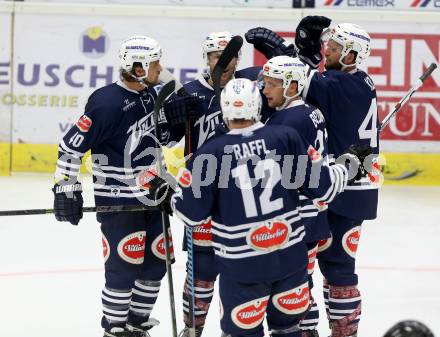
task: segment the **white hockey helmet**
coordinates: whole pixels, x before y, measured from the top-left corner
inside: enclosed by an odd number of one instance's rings
[[[231,33],[226,31],[224,32],[213,32],[208,35],[203,43],[202,47],[203,57],[204,61],[208,64],[208,54],[212,52],[221,51],[223,51],[226,47],[226,46],[232,38],[233,37]]]
[[[332,28],[328,35],[328,39],[336,42],[342,46],[342,50],[340,60],[339,58],[339,63],[344,67],[359,65],[370,55],[371,47],[370,48],[371,39],[368,33],[358,25],[349,23],[342,23]],[[352,51],[358,53],[354,64],[344,64],[342,61],[344,57],[348,55]]]
[[[263,76],[279,79],[283,81],[282,87],[284,88],[283,96],[286,98],[286,104],[288,99],[294,98],[300,95],[304,88],[307,80],[307,67],[299,58],[295,58],[287,56],[277,56],[267,61],[263,68]],[[298,86],[297,89],[297,94],[293,96],[288,96],[287,91],[290,85],[293,81],[296,81]]]
[[[259,121],[260,119],[260,112],[262,104],[262,99],[256,83],[244,78],[231,79],[224,88],[221,95],[221,107],[223,115],[223,119],[227,122],[231,120],[239,119]]]
[[[150,62],[159,61],[162,55],[162,50],[158,42],[151,38],[144,36],[132,36],[125,40],[120,47],[119,52],[120,68],[130,74],[133,67],[133,64],[137,62],[142,64],[142,66],[146,73],[145,76],[138,78],[133,75],[137,80],[141,80],[147,77],[147,75]]]

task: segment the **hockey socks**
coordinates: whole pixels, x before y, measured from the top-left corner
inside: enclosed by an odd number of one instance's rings
[[[332,337],[345,337],[356,336],[361,313],[361,295],[356,285],[350,286],[335,286],[329,285],[329,299],[328,297],[330,325],[332,332]]]
[[[213,295],[214,289],[214,282],[211,282],[199,280],[195,280],[194,283],[195,287],[194,291],[195,295],[195,309],[194,307],[195,325],[197,327],[203,327],[205,323],[206,318]],[[184,321],[186,325],[189,325],[189,298],[188,296],[189,292],[187,282],[185,281],[183,296],[183,301]]]

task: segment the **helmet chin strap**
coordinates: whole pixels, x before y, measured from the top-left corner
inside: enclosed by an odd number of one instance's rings
[[[287,93],[288,87],[284,89],[283,96],[285,99],[282,105],[278,107],[275,108],[277,111],[285,109],[287,107],[291,100],[299,96],[301,94],[298,92],[292,96],[288,96]]]
[[[348,65],[343,62],[343,60],[348,54],[348,53],[345,55],[341,55],[340,60],[339,58],[339,63],[342,67],[341,69],[343,72],[346,68],[355,66],[357,65],[356,62],[352,64],[350,64]]]

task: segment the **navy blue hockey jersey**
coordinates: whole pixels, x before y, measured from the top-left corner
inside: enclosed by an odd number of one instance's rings
[[[322,156],[327,160],[327,134],[325,120],[321,112],[313,106],[306,104],[300,99],[292,101],[285,109],[276,111],[267,121],[265,125],[282,125],[294,128],[304,139],[308,147],[311,146]],[[328,238],[330,234],[326,211],[328,207],[326,204],[319,204],[310,199],[305,196],[300,196],[301,205],[300,212],[301,216],[304,220],[304,224],[306,229],[306,242],[313,242]]]
[[[303,193],[313,199],[329,202],[345,187],[347,171],[344,166],[323,164],[319,177],[320,182],[317,188],[309,188],[311,162],[323,159],[313,154],[309,160],[306,144],[294,129],[281,126],[265,126],[261,123],[257,123],[247,128],[232,130],[225,134],[215,138],[203,145],[189,162],[183,186],[172,198],[172,206],[176,215],[188,225],[196,226],[211,220],[212,226],[213,244],[220,273],[226,274],[241,282],[256,282],[280,279],[305,267],[307,263],[307,250],[303,239],[305,234],[299,211],[299,196],[298,185]]]
[[[77,122],[65,135],[59,146],[59,150],[56,173],[56,180],[65,177],[78,177],[81,159],[86,152],[91,148],[92,158],[95,202],[97,206],[104,205],[127,204],[132,205],[141,204],[148,195],[148,190],[139,189],[136,183],[136,177],[139,172],[154,164],[156,158],[155,147],[160,143],[165,143],[170,135],[163,127],[161,134],[155,137],[154,115],[153,110],[155,100],[157,95],[153,88],[138,92],[130,89],[121,82],[117,82],[98,89],[90,96],[85,108],[84,114]],[[160,116],[159,124],[166,125],[164,118]]]
[[[185,84],[184,87],[187,93],[200,98],[202,102],[199,112],[199,116],[195,118],[191,126],[191,135],[193,146],[192,151],[196,151],[199,148],[209,139],[214,135],[217,125],[223,124],[223,120],[217,98],[214,90],[208,82],[206,76],[202,75],[198,79]],[[257,80],[261,67],[252,67],[235,71],[235,78],[246,78],[253,81]]]
[[[306,101],[320,109],[323,113],[327,123],[329,155],[333,155],[336,160],[352,144],[369,144],[373,149],[373,153],[378,154],[379,150],[378,118],[376,90],[373,82],[365,72],[356,69],[349,73],[333,70],[322,72],[312,71],[302,94]],[[329,207],[334,212],[353,219],[374,219],[377,214],[378,186],[371,183],[368,176],[347,186],[345,192],[338,196]]]

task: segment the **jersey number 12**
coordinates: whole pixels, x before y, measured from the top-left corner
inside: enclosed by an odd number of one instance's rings
[[[262,213],[264,215],[282,208],[284,204],[282,197],[271,201],[273,187],[279,182],[281,181],[281,172],[280,165],[272,159],[266,159],[258,162],[255,166],[254,171],[254,175],[257,180],[263,180],[267,175],[267,180],[262,192],[258,197]],[[242,196],[246,217],[254,217],[258,215],[257,209],[257,205],[247,164],[243,164],[238,166],[231,171],[233,177],[238,179],[240,189]]]

